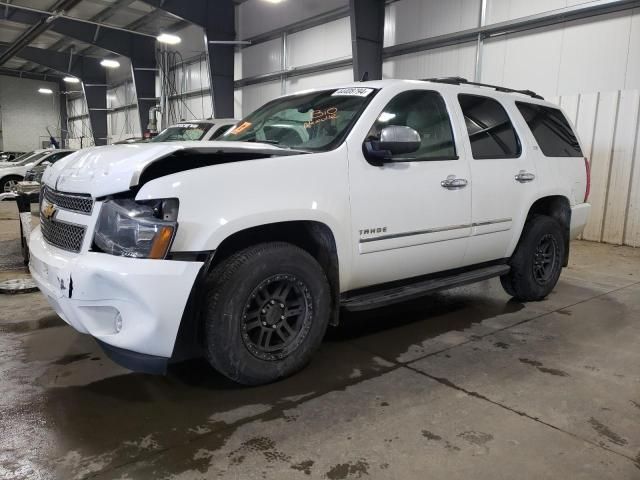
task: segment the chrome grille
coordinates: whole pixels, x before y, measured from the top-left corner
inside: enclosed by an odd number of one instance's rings
[[[83,214],[90,215],[92,211],[94,202],[90,196],[78,194],[70,194],[56,191],[47,187],[43,187],[44,197],[48,202],[53,204],[58,208],[77,212]]]
[[[42,214],[40,217],[41,225],[41,229],[44,239],[49,243],[59,248],[75,253],[80,252],[86,230],[86,226],[72,224],[55,220],[46,219]]]

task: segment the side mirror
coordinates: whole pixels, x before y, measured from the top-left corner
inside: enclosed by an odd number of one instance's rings
[[[49,161],[46,160],[44,161],[40,164],[40,166],[47,167],[53,164]]]
[[[386,162],[391,162],[394,155],[398,155],[410,153],[417,151],[421,145],[421,138],[418,132],[412,128],[407,126],[402,126],[392,125],[383,128],[380,134],[380,140],[368,140],[363,143],[363,153],[368,160],[375,165],[379,166]]]

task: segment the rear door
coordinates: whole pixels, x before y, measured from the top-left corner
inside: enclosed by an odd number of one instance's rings
[[[523,126],[512,120],[516,113],[513,103],[503,103],[492,97],[473,94],[462,93],[457,96],[467,131],[466,139],[471,153],[472,205],[472,227],[469,245],[464,261],[466,266],[509,257],[515,239],[519,236],[526,214],[537,192],[536,169],[534,160],[522,134]]]
[[[527,124],[533,137],[531,141],[537,144],[534,148],[538,173],[545,191],[540,191],[540,196],[562,192],[568,197],[572,205],[584,202],[587,185],[585,158],[577,138],[569,122],[561,110],[554,107],[524,102],[516,102],[516,106]]]

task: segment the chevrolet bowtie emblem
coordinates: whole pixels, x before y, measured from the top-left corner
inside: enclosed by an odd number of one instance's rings
[[[47,203],[42,210],[42,214],[47,220],[51,220],[57,211],[54,205],[50,203]]]

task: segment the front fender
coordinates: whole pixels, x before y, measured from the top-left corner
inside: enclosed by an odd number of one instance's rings
[[[180,203],[178,219],[179,226],[172,248],[172,252],[214,251],[225,239],[237,232],[250,228],[273,223],[295,221],[313,221],[325,224],[333,233],[341,265],[341,277],[348,274],[351,257],[350,220],[346,149],[341,147],[334,151],[282,157],[267,158],[210,166],[176,173],[152,180],[145,184],[136,195],[137,200],[160,198],[178,198]]]

